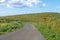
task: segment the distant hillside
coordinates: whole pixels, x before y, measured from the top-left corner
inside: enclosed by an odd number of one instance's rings
[[[27,22],[31,21],[35,21],[38,22],[39,20],[39,22],[44,20],[47,21],[48,20],[52,20],[50,19],[55,20],[56,20],[60,19],[60,14],[58,13],[48,12],[44,12],[46,13],[41,13],[29,14],[18,15],[12,16],[0,17],[0,23],[3,22],[10,22],[15,21],[19,21],[24,22],[22,21],[26,22],[27,20]],[[45,20],[45,19],[46,19],[47,20]]]

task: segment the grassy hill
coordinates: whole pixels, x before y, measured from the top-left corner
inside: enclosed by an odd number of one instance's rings
[[[13,31],[16,29],[21,28],[23,25],[23,23],[30,23],[36,26],[36,27],[44,36],[45,38],[46,36],[46,40],[60,40],[60,13],[48,12],[44,12],[46,13],[40,13],[30,14],[26,14],[20,15],[10,16],[0,17],[0,33],[4,32],[8,32]]]

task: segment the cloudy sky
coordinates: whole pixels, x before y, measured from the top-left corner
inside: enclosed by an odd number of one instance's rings
[[[0,0],[0,16],[12,15],[19,14],[31,13],[44,12],[60,12],[60,0]]]

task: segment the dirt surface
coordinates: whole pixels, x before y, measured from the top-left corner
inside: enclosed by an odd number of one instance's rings
[[[45,39],[41,34],[33,25],[29,24],[25,24],[25,26],[19,30],[18,30],[14,32],[9,33],[5,35],[0,36],[0,40],[45,40]]]

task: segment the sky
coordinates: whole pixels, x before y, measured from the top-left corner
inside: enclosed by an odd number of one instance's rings
[[[0,0],[0,16],[15,15],[22,14],[34,13],[45,12],[60,12],[60,0]]]

